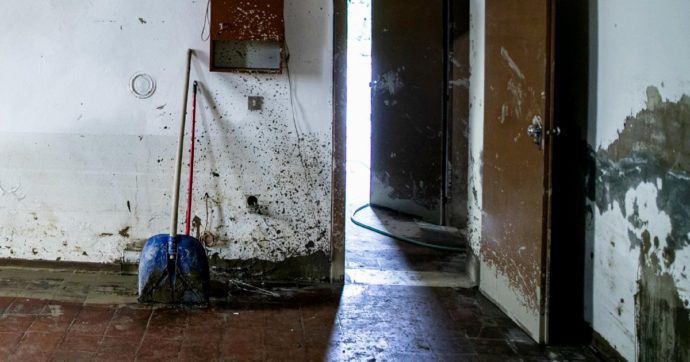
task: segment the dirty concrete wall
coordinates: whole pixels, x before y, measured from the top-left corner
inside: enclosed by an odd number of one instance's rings
[[[642,0],[593,1],[590,10],[594,21],[590,30],[590,116],[587,139],[591,150],[588,178],[588,198],[589,214],[587,236],[586,317],[596,333],[625,358],[631,360],[688,360],[690,353],[690,283],[688,276],[690,265],[690,95],[690,23],[686,20],[690,10],[690,2],[675,0],[649,2]]]
[[[193,217],[193,234],[206,243],[216,260],[260,260],[274,263],[301,257],[317,256],[316,265],[328,264],[330,226],[332,97],[332,2],[313,0],[285,0],[286,35],[289,46],[289,75],[208,73],[208,41],[201,40],[207,1],[88,1],[84,0],[5,2],[0,13],[0,53],[3,57],[0,124],[0,258],[63,260],[105,263],[120,261],[126,248],[155,234],[168,232],[172,177],[180,108],[186,48],[193,48],[198,53],[192,64],[192,79],[200,82]],[[128,89],[131,76],[138,72],[148,73],[156,83],[155,93],[148,99],[138,99]],[[249,112],[247,96],[264,96],[263,110]],[[250,195],[259,201],[252,209],[247,204]],[[179,215],[185,215],[182,201]]]

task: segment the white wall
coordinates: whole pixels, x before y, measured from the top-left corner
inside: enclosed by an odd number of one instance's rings
[[[332,91],[332,2],[315,0],[285,0],[286,32],[290,53],[291,85],[286,75],[212,73],[208,72],[208,42],[200,39],[207,1],[31,0],[4,2],[0,14],[0,53],[2,57],[0,97],[0,197],[0,258],[12,258],[106,262],[119,261],[126,244],[168,231],[170,191],[177,135],[186,48],[194,48],[198,57],[193,60],[192,79],[200,82],[196,164],[193,214],[201,219],[201,230],[218,238],[211,251],[226,259],[258,258],[272,261],[329,250],[330,218]],[[149,99],[137,99],[127,90],[130,77],[137,72],[147,72],[157,81],[157,92]],[[246,208],[247,195],[257,195],[261,205],[267,206],[267,215],[249,214]],[[247,95],[265,96],[264,111],[254,113],[247,110]],[[181,225],[185,201],[181,203]],[[187,186],[183,181],[183,201]]]
[[[593,15],[599,14],[592,29],[591,48],[593,59],[591,71],[596,82],[590,103],[592,108],[588,142],[594,150],[606,149],[617,139],[625,127],[626,118],[646,109],[647,87],[653,86],[658,88],[664,100],[677,103],[683,94],[690,96],[690,24],[687,20],[690,9],[690,2],[682,0],[649,1],[643,0],[607,0],[594,2]],[[660,179],[642,183],[626,191],[624,206],[615,201],[603,210],[591,202],[594,217],[590,222],[591,245],[587,251],[588,274],[587,316],[595,330],[628,360],[635,360],[638,356],[638,338],[636,328],[636,317],[649,311],[636,310],[635,303],[640,277],[640,246],[631,245],[630,234],[640,238],[644,230],[648,230],[652,238],[659,237],[662,245],[651,253],[663,260],[662,251],[667,236],[671,230],[670,215],[659,209],[657,195],[664,186]],[[690,265],[690,249],[677,250],[675,263],[669,267],[662,264],[661,273],[672,274],[682,300],[690,300],[690,282],[681,276],[683,270]],[[640,207],[639,214],[644,227],[633,224],[622,209],[626,208],[629,214],[635,200]]]
[[[690,75],[687,71],[690,66],[688,54],[689,44],[684,38],[690,34],[690,22],[686,21],[690,6],[687,0],[663,0],[659,1],[631,0],[602,0],[598,2],[598,46],[595,50],[598,57],[597,73],[599,77],[598,85],[598,100],[596,104],[597,125],[596,132],[589,141],[593,146],[605,148],[617,138],[618,132],[622,130],[625,118],[645,108],[645,103],[647,99],[645,91],[648,86],[658,86],[665,98],[677,100],[690,89]]]

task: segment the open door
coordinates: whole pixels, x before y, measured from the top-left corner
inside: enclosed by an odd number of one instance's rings
[[[371,178],[370,200],[372,204],[417,216],[428,222],[439,224],[443,223],[445,172],[445,106],[446,98],[445,39],[444,0],[372,0],[372,79]]]
[[[550,166],[551,132],[552,66],[552,16],[550,0],[488,0],[486,6],[485,97],[483,167],[483,204],[484,212],[482,230],[480,289],[533,337],[537,342],[547,342],[546,320],[548,287],[547,260],[550,238],[549,232],[550,212]]]

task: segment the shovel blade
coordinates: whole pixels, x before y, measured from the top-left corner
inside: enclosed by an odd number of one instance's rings
[[[172,237],[166,233],[149,238],[141,251],[139,266],[138,285],[140,303],[149,303],[204,305],[208,305],[210,279],[208,261],[204,247],[199,241],[192,237],[184,235],[179,235],[174,238],[177,253],[174,258],[170,258],[168,252],[168,245]]]

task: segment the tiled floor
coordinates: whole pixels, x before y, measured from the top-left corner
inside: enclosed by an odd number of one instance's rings
[[[347,285],[341,295],[326,289],[310,289],[290,292],[289,296],[276,299],[246,295],[231,303],[220,303],[210,310],[196,310],[148,307],[136,304],[102,305],[6,297],[0,297],[0,307],[3,311],[0,324],[0,360],[32,361],[149,360],[170,361],[174,360],[195,361],[225,360],[252,361],[423,361],[594,360],[593,356],[585,349],[548,349],[537,346],[504,315],[473,290],[390,286]]]
[[[463,276],[463,255],[418,248],[358,229],[349,229],[347,266],[348,278],[343,290],[332,290],[327,286],[304,288],[281,285],[259,285],[263,290],[245,285],[231,288],[227,297],[215,298],[212,309],[202,310],[153,307],[137,304],[135,298],[136,276],[102,272],[78,272],[73,270],[33,269],[0,265],[0,361],[130,361],[375,361],[498,361],[597,360],[587,348],[546,348],[538,346],[501,312],[475,289],[449,287]],[[387,277],[375,277],[378,273]]]

